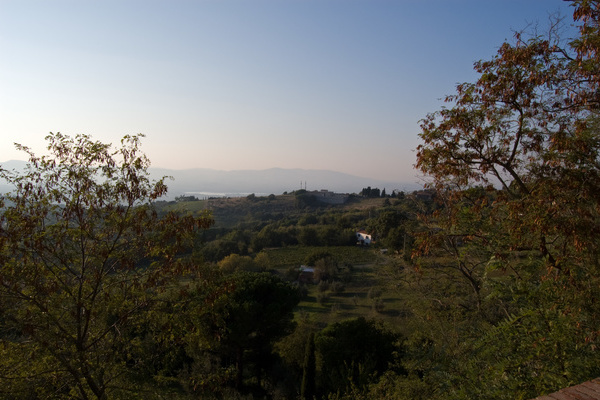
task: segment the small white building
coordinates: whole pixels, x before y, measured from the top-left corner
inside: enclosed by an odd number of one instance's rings
[[[369,234],[364,230],[361,230],[356,233],[357,240],[357,244],[361,245],[365,245],[367,246],[371,244],[372,242],[372,236]]]

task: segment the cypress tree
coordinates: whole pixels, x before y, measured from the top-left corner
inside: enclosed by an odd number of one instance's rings
[[[305,349],[305,356],[303,366],[303,376],[301,386],[301,399],[305,400],[309,400],[313,399],[316,393],[315,386],[316,364],[315,354],[314,333],[311,333],[308,339]]]

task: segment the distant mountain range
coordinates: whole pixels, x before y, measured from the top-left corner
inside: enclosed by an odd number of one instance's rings
[[[174,181],[167,181],[170,196],[177,196],[181,194],[205,194],[209,193],[232,196],[238,196],[251,193],[260,194],[280,194],[300,189],[315,190],[327,189],[334,192],[345,193],[357,193],[368,186],[381,189],[385,188],[388,194],[394,190],[413,191],[422,187],[415,183],[394,182],[354,176],[349,174],[326,170],[288,169],[275,168],[260,170],[242,170],[228,171],[205,169],[171,170],[167,169],[151,168],[150,172],[154,178],[165,176],[174,176]]]
[[[262,170],[244,170],[226,171],[200,168],[194,169],[178,170],[159,168],[149,168],[150,176],[155,179],[165,176],[172,176],[174,180],[167,179],[166,183],[169,188],[168,198],[173,198],[180,195],[215,196],[226,196],[233,197],[242,196],[252,193],[259,195],[280,194],[300,189],[315,190],[325,189],[340,193],[358,193],[364,188],[368,187],[385,189],[388,194],[394,190],[411,191],[420,189],[421,185],[414,183],[378,180],[327,170],[291,169],[274,168]],[[26,163],[22,161],[13,160],[0,163],[1,168],[19,170],[23,169]],[[0,183],[0,191],[5,192],[10,189],[6,184]]]

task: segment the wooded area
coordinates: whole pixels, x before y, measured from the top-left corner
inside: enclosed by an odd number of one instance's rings
[[[571,1],[579,35],[571,40],[560,37],[562,20],[556,20],[545,34],[517,33],[513,43],[503,43],[492,60],[476,62],[477,82],[459,84],[446,106],[422,119],[416,167],[430,179],[428,195],[364,187],[343,204],[320,204],[306,190],[276,196],[199,200],[184,195],[171,202],[160,200],[167,189],[165,181],[152,182],[148,176],[149,161],[139,148],[143,135],[125,136],[117,149],[84,135],[71,137],[58,133],[47,136],[49,155],[39,157],[25,146],[17,145],[30,156],[27,171],[0,170],[0,177],[16,188],[0,198],[0,397],[8,399],[76,398],[121,399],[501,399],[530,398],[600,377],[598,350],[600,343],[600,137],[598,130],[600,103],[600,2],[588,0]],[[359,229],[368,232],[374,239],[370,246],[356,244]]]

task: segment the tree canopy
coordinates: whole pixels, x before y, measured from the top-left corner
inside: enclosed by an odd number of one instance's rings
[[[539,248],[552,266],[560,269],[566,259],[581,258],[582,250],[597,247],[596,239],[598,232],[597,206],[600,184],[598,125],[597,81],[590,72],[599,62],[596,53],[598,24],[596,12],[598,5],[596,1],[573,1],[576,21],[581,21],[579,38],[565,45],[557,35],[557,27],[553,26],[547,37],[535,36],[525,39],[525,34],[517,33],[515,44],[503,43],[493,60],[476,62],[474,70],[480,75],[476,82],[459,84],[455,94],[445,98],[452,106],[430,114],[421,123],[421,144],[418,148],[416,167],[433,179],[431,185],[441,189],[458,189],[451,193],[456,196],[461,190],[474,184],[500,185],[503,189],[495,204],[496,214],[508,224],[511,244],[523,247]]]
[[[598,344],[597,327],[591,321],[600,317],[594,298],[598,297],[600,204],[599,70],[600,2],[593,0],[576,0],[572,2],[578,37],[566,41],[559,36],[561,20],[556,20],[546,35],[517,33],[513,43],[503,43],[492,60],[475,62],[476,82],[457,85],[455,94],[445,97],[448,106],[428,115],[422,120],[416,167],[431,179],[429,185],[437,189],[439,205],[436,212],[424,218],[430,228],[422,235],[416,255],[431,254],[450,256],[456,261],[443,272],[462,280],[474,289],[460,303],[477,313],[469,317],[470,344],[455,347],[468,359],[448,388],[455,398],[498,398],[533,397],[551,389],[580,382],[597,374],[595,350]],[[439,264],[433,263],[428,267],[441,272]]]
[[[28,147],[16,145],[30,156],[25,172],[0,170],[0,176],[15,188],[0,198],[0,317],[1,325],[0,368],[3,384],[0,391],[12,397],[56,397],[103,398],[128,390],[127,350],[130,345],[121,332],[140,314],[152,308],[156,293],[187,267],[178,256],[189,242],[195,230],[209,227],[212,223],[210,216],[193,217],[168,214],[160,219],[151,203],[167,192],[163,179],[152,183],[148,177],[149,160],[139,151],[141,135],[123,137],[120,148],[92,140],[87,134],[71,137],[57,133],[47,136],[49,155],[38,157]]]

